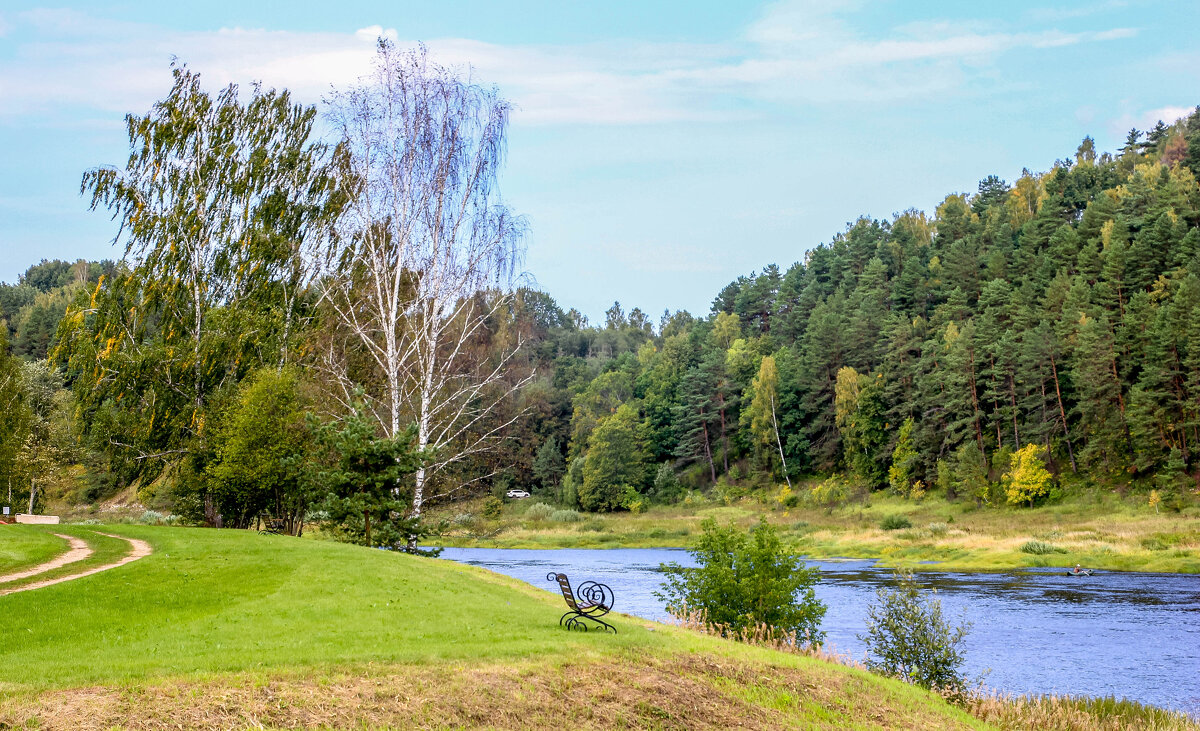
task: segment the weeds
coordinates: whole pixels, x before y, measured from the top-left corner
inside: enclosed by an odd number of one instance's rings
[[[1035,555],[1047,555],[1063,553],[1067,553],[1066,549],[1061,548],[1052,544],[1038,540],[1029,540],[1020,546],[1020,551],[1024,553]]]

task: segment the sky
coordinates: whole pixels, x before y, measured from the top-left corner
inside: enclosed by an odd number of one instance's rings
[[[948,193],[972,191],[990,173],[1012,181],[1026,168],[1040,172],[1071,156],[1083,136],[1094,136],[1099,150],[1119,149],[1129,128],[1149,129],[1160,118],[1170,122],[1200,103],[1200,3],[1119,1],[971,3],[849,0],[768,2],[607,0],[602,3],[395,0],[179,3],[101,0],[52,6],[8,0],[0,5],[0,281],[12,281],[41,258],[120,258],[116,224],[79,195],[82,172],[99,165],[121,165],[128,154],[124,114],[143,114],[170,89],[170,59],[187,62],[212,92],[229,83],[287,87],[303,101],[319,105],[331,89],[351,85],[366,72],[380,35],[406,47],[424,42],[435,59],[496,87],[515,105],[500,193],[529,222],[525,267],[530,281],[596,322],[615,300],[658,316],[666,307],[704,315],[723,284],[774,262],[784,269],[862,215],[883,219],[911,207],[931,211]]]

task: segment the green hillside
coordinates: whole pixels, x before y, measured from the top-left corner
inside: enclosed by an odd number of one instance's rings
[[[507,578],[452,563],[334,543],[261,536],[245,531],[120,527],[111,530],[152,542],[155,553],[130,565],[81,580],[0,598],[0,725],[46,727],[149,727],[168,719],[184,725],[359,728],[383,726],[540,728],[613,726],[705,728],[741,722],[752,728],[917,726],[974,727],[980,724],[928,693],[826,661],[738,645],[633,618],[617,618],[618,635],[570,633],[556,626],[561,610],[554,597]],[[65,530],[87,539],[91,529],[74,525]]]

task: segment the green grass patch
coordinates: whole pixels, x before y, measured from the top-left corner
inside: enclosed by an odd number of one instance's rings
[[[885,517],[880,523],[880,528],[885,531],[892,531],[911,528],[912,524],[911,520],[906,516],[897,514],[893,514]]]
[[[562,599],[516,580],[460,564],[335,543],[240,531],[125,525],[100,529],[149,541],[156,552],[117,569],[33,591],[0,597],[0,725],[37,727],[46,718],[58,726],[84,720],[106,727],[132,721],[189,728],[193,718],[227,727],[406,727],[439,723],[477,725],[483,717],[504,720],[503,727],[554,728],[570,717],[584,726],[688,727],[712,715],[733,725],[752,717],[760,727],[806,727],[826,720],[842,727],[979,727],[980,723],[921,690],[820,659],[738,644],[622,615],[613,619],[620,635],[570,632],[558,627]],[[446,707],[396,702],[430,686]]]
[[[1024,553],[1035,555],[1047,555],[1063,553],[1067,553],[1066,549],[1061,548],[1048,542],[1037,540],[1029,540],[1022,544],[1019,550]]]
[[[0,525],[0,575],[15,573],[45,562],[67,551],[69,547],[66,541],[42,529],[24,525]],[[66,531],[55,530],[61,534]]]

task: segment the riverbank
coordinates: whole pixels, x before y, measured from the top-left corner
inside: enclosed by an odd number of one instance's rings
[[[875,558],[888,565],[955,570],[1007,570],[1031,567],[1071,567],[1078,564],[1101,570],[1200,573],[1200,512],[1194,507],[1178,513],[1161,510],[1107,492],[1093,491],[1038,508],[980,507],[969,501],[952,502],[935,496],[918,502],[879,494],[831,510],[804,506],[784,508],[772,495],[746,496],[728,503],[697,498],[675,506],[654,506],[642,513],[580,514],[575,522],[527,518],[527,511],[537,498],[509,502],[495,517],[486,517],[484,498],[439,507],[432,517],[449,521],[450,531],[439,539],[444,545],[459,547],[538,548],[688,547],[707,517],[748,526],[765,516],[797,551],[813,558]]]
[[[743,645],[624,615],[612,619],[620,634],[568,632],[558,625],[563,601],[524,583],[477,568],[343,544],[242,531],[113,525],[102,530],[150,542],[155,552],[119,569],[0,599],[0,728],[72,729],[229,728],[669,728],[986,728],[990,727],[929,692],[820,658]]]

